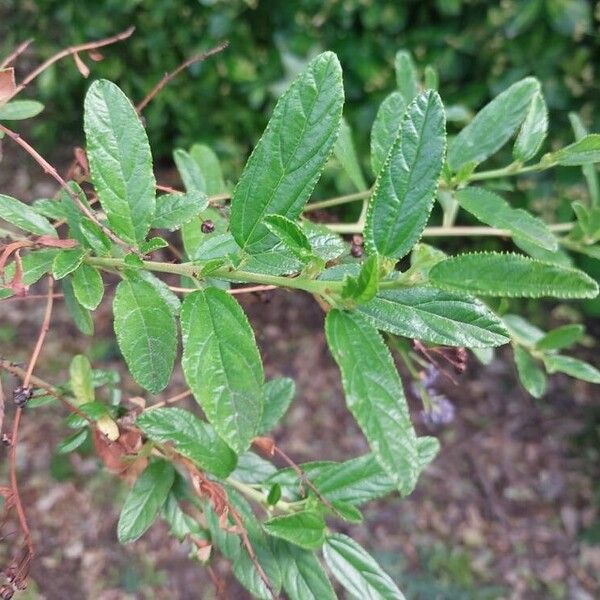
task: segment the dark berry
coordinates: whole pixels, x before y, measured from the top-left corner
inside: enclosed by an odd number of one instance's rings
[[[24,407],[27,402],[32,396],[33,390],[30,388],[19,387],[14,389],[13,395],[13,399],[15,404],[19,407]]]
[[[203,221],[201,225],[201,229],[202,233],[207,234],[214,232],[215,228],[215,226],[212,220],[208,219]]]
[[[351,255],[356,258],[359,258],[363,256],[364,252],[363,248],[361,245],[353,244],[351,246]]]
[[[354,234],[352,237],[352,244],[362,246],[364,242],[363,236],[360,234]]]

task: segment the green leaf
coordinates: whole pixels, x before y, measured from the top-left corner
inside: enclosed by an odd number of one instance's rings
[[[177,296],[164,281],[155,276],[152,272],[144,270],[138,270],[135,274],[129,275],[129,279],[134,279],[136,278],[141,279],[151,284],[169,307],[173,315],[179,314],[181,303]]]
[[[445,118],[443,105],[437,92],[430,90],[418,95],[408,107],[402,120],[400,132],[378,177],[369,204],[365,233],[365,239],[368,249],[388,257],[401,258],[407,254],[421,236],[431,211],[445,152]]]
[[[217,435],[213,428],[199,419],[189,411],[179,408],[159,408],[146,410],[137,418],[136,423],[150,439],[156,442],[173,444],[177,452],[184,455],[202,469],[220,478],[225,478],[230,475],[236,466],[237,458],[235,454]]]
[[[329,535],[323,548],[325,562],[339,583],[354,597],[377,600],[405,600],[403,595],[392,580],[369,554],[356,542],[347,536],[337,533]]]
[[[52,267],[52,272],[55,279],[60,280],[77,269],[81,264],[86,254],[85,250],[78,246],[77,248],[61,250],[57,254],[54,259]]]
[[[303,511],[274,517],[264,522],[263,527],[266,532],[273,536],[287,541],[295,545],[308,550],[320,548],[325,540],[325,523],[322,516],[315,512],[309,511]]]
[[[337,159],[357,190],[360,191],[367,189],[367,185],[362,172],[352,137],[352,131],[345,119],[342,119],[339,135],[334,146],[334,153]]]
[[[207,186],[203,171],[198,163],[191,154],[181,149],[176,149],[173,154],[174,161],[187,192],[194,192],[207,193]]]
[[[349,299],[359,304],[367,302],[373,299],[377,293],[379,286],[379,261],[377,255],[372,255],[362,263],[358,276],[356,277],[350,275],[345,277],[341,293],[343,299]]]
[[[96,223],[88,220],[83,220],[78,227],[80,235],[85,243],[98,255],[103,255],[110,254],[112,247],[112,243],[108,237]]]
[[[548,112],[544,97],[540,90],[532,98],[527,114],[517,137],[513,151],[513,156],[515,160],[525,162],[531,159],[536,155],[547,135],[548,127]]]
[[[409,51],[404,50],[400,50],[396,53],[395,60],[395,69],[397,86],[403,98],[405,105],[409,105],[418,93],[418,77],[416,67]]]
[[[528,351],[521,346],[517,345],[514,348],[514,358],[520,380],[523,386],[533,397],[538,398],[542,397],[545,392],[547,380],[545,373],[539,367],[534,359]]]
[[[349,503],[338,501],[333,501],[332,504],[333,509],[332,513],[346,521],[352,523],[356,524],[361,523],[365,520],[360,510],[351,504]]]
[[[70,364],[70,377],[69,384],[74,397],[78,405],[89,403],[94,401],[95,397],[93,381],[92,368],[90,363],[87,357],[83,355],[75,355]]]
[[[550,331],[537,341],[535,345],[536,349],[545,351],[550,350],[557,350],[569,347],[579,341],[584,334],[585,330],[582,324],[569,324],[557,328]]]
[[[525,241],[550,251],[556,251],[558,247],[558,241],[546,224],[540,219],[535,217],[525,210],[512,208],[502,197],[486,189],[474,187],[468,187],[456,192],[455,196],[461,207],[469,212],[482,222],[493,227],[507,230]]]
[[[258,432],[262,416],[264,400],[264,376],[261,360],[251,327],[242,309],[233,297],[224,291],[214,288],[203,291],[193,292],[186,297],[181,310],[181,321],[184,347],[182,365],[186,380],[209,420],[219,434],[238,454],[246,450]]]
[[[181,227],[184,223],[188,222],[207,208],[208,204],[208,199],[205,193],[196,191],[192,191],[184,194],[179,194],[175,193],[163,195],[157,198],[156,205],[156,209],[152,223],[152,228],[163,228],[173,231]]]
[[[374,175],[378,175],[381,170],[392,147],[398,135],[403,116],[406,109],[406,104],[400,92],[393,92],[383,100],[379,108],[371,131],[371,164]]]
[[[52,264],[55,257],[59,251],[52,249],[50,250],[41,250],[30,252],[22,257],[22,266],[23,272],[22,276],[23,284],[27,286],[31,286],[38,281],[46,274],[51,271]],[[15,273],[15,264],[13,260],[6,268],[4,272],[4,281],[11,281]],[[13,293],[11,289],[0,287],[0,299],[10,297]]]
[[[290,600],[336,600],[336,595],[322,567],[314,553],[300,548],[282,540],[276,540],[273,544],[276,557],[283,575],[283,587]]]
[[[232,478],[240,482],[253,484],[258,483],[262,483],[277,471],[276,467],[271,463],[260,457],[252,452],[246,452],[238,456],[238,462],[236,468],[232,474]]]
[[[56,454],[63,455],[72,452],[84,444],[88,438],[89,433],[89,429],[83,429],[78,431],[64,439],[57,445],[56,450]]]
[[[530,76],[515,83],[487,104],[456,137],[449,146],[447,159],[451,170],[455,172],[468,163],[480,163],[495,153],[505,144],[527,117],[532,99],[540,90],[540,85],[538,80]]]
[[[376,458],[385,471],[394,481],[401,492],[406,495],[414,488],[419,471],[415,431],[412,426],[401,382],[389,351],[377,330],[359,315],[334,309],[328,313],[326,321],[326,334],[330,350],[341,371],[347,405],[366,437]]]
[[[437,90],[439,86],[439,77],[438,73],[435,68],[431,65],[426,65],[423,75],[424,75],[424,89],[433,89]]]
[[[544,332],[536,326],[518,315],[512,314],[503,315],[503,320],[508,328],[512,337],[520,344],[531,346],[544,336]]]
[[[42,198],[32,201],[31,207],[35,212],[49,219],[55,220],[67,218],[67,212],[64,207],[62,202],[55,199]]]
[[[144,280],[123,280],[118,286],[113,303],[114,327],[120,349],[134,379],[143,387],[152,393],[159,393],[169,382],[174,363],[177,346],[177,334],[174,316],[170,307],[157,291],[153,285]]]
[[[147,467],[137,480],[126,499],[120,515],[117,530],[119,542],[123,544],[135,541],[143,535],[150,527],[156,518],[167,497],[173,483],[175,472],[170,463],[163,460],[156,460]]]
[[[62,282],[62,289],[66,307],[77,328],[85,335],[93,336],[94,330],[94,324],[90,312],[79,303],[74,294],[71,279],[66,277]]]
[[[288,250],[296,257],[301,260],[305,259],[312,254],[312,249],[309,240],[304,232],[297,223],[281,215],[269,215],[264,218],[264,223],[270,232],[277,236]]]
[[[578,141],[563,148],[552,155],[553,159],[560,165],[573,166],[583,165],[600,162],[600,134],[589,134]]]
[[[302,221],[300,224],[307,237],[312,250],[313,254],[321,258],[326,262],[334,260],[338,258],[347,251],[347,247],[345,243],[339,235],[332,232],[325,226],[308,221]]]
[[[417,438],[417,446],[419,458],[419,463],[421,470],[425,469],[436,457],[440,450],[440,444],[436,437],[429,436],[425,436]]]
[[[32,118],[36,116],[44,110],[44,105],[37,101],[33,100],[13,100],[0,106],[0,120],[20,120]]]
[[[134,107],[122,91],[110,81],[100,80],[92,83],[86,95],[84,105],[84,126],[87,144],[87,154],[91,178],[110,225],[116,234],[128,242],[137,243],[143,241],[150,227],[155,209],[155,184],[150,147],[144,128]]]
[[[274,238],[262,222],[267,214],[278,214],[294,220],[299,216],[316,183],[331,152],[340,127],[343,99],[343,92],[341,68],[336,56],[329,51],[314,58],[279,100],[264,134],[256,146],[247,163],[233,194],[231,214],[231,230],[239,246],[253,254],[274,246]]]
[[[139,250],[142,255],[150,254],[155,251],[163,248],[168,247],[169,243],[163,238],[157,236],[143,242],[139,245]]]
[[[370,323],[379,329],[402,336],[436,344],[451,346],[482,347],[503,345],[510,341],[509,334],[501,320],[484,304],[473,297],[444,291],[430,287],[413,287],[402,289],[381,291],[377,297],[357,309]]]
[[[572,357],[552,354],[553,355],[545,355],[543,360],[546,368],[549,373],[561,372],[578,379],[596,384],[600,383],[600,371],[595,367],[581,360]]]
[[[435,265],[430,271],[431,282],[438,287],[482,295],[506,297],[523,297],[594,298],[598,293],[598,284],[582,271],[553,264],[545,263],[517,254],[488,252],[463,254],[449,258]]]
[[[44,217],[38,214],[34,209],[20,201],[4,194],[0,194],[0,218],[25,231],[39,235],[48,235],[56,238],[56,231],[49,221]]]
[[[104,286],[103,281],[98,269],[88,264],[82,263],[72,274],[72,281],[74,294],[80,304],[85,308],[91,310],[95,310],[101,301],[104,293]]]
[[[582,166],[582,171],[586,179],[593,207],[600,204],[600,185],[596,168],[593,164],[587,164]],[[588,133],[578,114],[572,112],[569,113],[569,117],[576,141],[583,139]]]
[[[227,187],[223,178],[222,170],[217,156],[211,148],[205,145],[199,144],[194,144],[190,150],[190,155],[199,167],[203,177],[205,187],[202,191],[211,196],[221,194],[227,192]]]
[[[295,394],[295,383],[291,378],[282,377],[267,382],[264,387],[265,397],[264,408],[260,423],[258,430],[258,434],[264,434],[270,431],[278,422],[287,410]]]

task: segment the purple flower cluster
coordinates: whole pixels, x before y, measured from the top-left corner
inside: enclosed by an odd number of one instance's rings
[[[421,383],[427,393],[429,401],[429,406],[420,411],[420,418],[425,425],[432,429],[451,423],[454,419],[456,411],[454,404],[446,397],[435,389],[435,385],[438,381],[441,372],[434,366],[430,365],[425,374]],[[413,390],[417,395],[421,395],[421,389],[413,384]]]

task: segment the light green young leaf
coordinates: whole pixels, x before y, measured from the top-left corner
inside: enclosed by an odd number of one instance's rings
[[[64,439],[57,445],[56,450],[57,455],[63,455],[72,452],[78,448],[85,443],[88,437],[89,433],[89,429],[83,429],[78,431]]]
[[[348,313],[333,308],[328,314],[326,320],[326,334],[329,348],[341,371],[347,405],[367,439],[376,458],[385,471],[393,480],[403,494],[409,494],[415,486],[419,471],[416,435],[411,422],[401,382],[389,351],[377,330],[358,314]]]
[[[339,135],[334,146],[334,153],[337,159],[357,190],[362,191],[367,189],[367,185],[363,175],[357,155],[352,135],[352,131],[345,119],[342,119]]]
[[[176,166],[187,192],[198,192],[207,193],[207,188],[205,176],[200,166],[190,153],[182,149],[176,149],[173,153],[173,158]]]
[[[436,344],[452,346],[483,347],[504,345],[510,341],[508,332],[500,319],[480,301],[470,296],[448,292],[429,287],[413,287],[402,289],[381,291],[377,297],[357,309],[369,322],[379,329],[402,336]]]
[[[72,281],[74,294],[80,304],[85,308],[91,310],[95,310],[100,303],[104,294],[104,286],[103,281],[98,269],[88,264],[82,263],[72,274]]]
[[[287,410],[295,394],[295,381],[286,377],[269,380],[264,386],[265,398],[264,408],[258,432],[260,434],[266,434],[275,426]]]
[[[512,338],[520,344],[527,346],[533,346],[544,336],[544,332],[536,326],[517,314],[508,314],[503,316],[503,320],[510,332]]]
[[[56,238],[56,231],[49,221],[44,217],[37,213],[34,209],[20,201],[4,194],[0,194],[0,219],[6,221],[27,232],[39,235],[48,235]]]
[[[525,210],[512,208],[502,197],[486,189],[474,187],[468,187],[456,192],[455,196],[461,207],[469,212],[482,222],[493,227],[507,230],[524,240],[550,251],[556,251],[558,247],[558,241],[546,224],[540,219],[535,217]]]
[[[260,427],[264,402],[264,376],[261,360],[251,327],[242,309],[230,294],[215,288],[209,288],[204,291],[193,292],[186,297],[181,310],[181,321],[184,347],[182,365],[187,382],[211,423],[224,441],[239,454],[247,449]]]
[[[297,223],[283,216],[274,214],[264,217],[264,224],[274,235],[278,237],[287,249],[297,258],[301,260],[308,258],[312,253],[312,249],[309,241],[305,233]]]
[[[174,363],[177,345],[177,334],[174,316],[170,307],[151,283],[139,279],[123,280],[118,286],[113,303],[114,327],[120,349],[134,379],[143,387],[152,393],[158,393],[168,385]]]
[[[409,105],[418,93],[418,77],[416,67],[409,51],[405,50],[400,50],[396,53],[395,60],[395,69],[397,85],[399,91],[402,95],[405,105]]]
[[[536,155],[547,135],[548,127],[548,112],[544,97],[540,89],[532,98],[527,114],[518,134],[513,150],[513,156],[515,160],[525,162],[531,159]]]
[[[600,384],[600,371],[595,367],[581,360],[572,357],[553,354],[549,355],[545,355],[543,360],[546,368],[549,373],[561,372],[578,379],[596,384]]]
[[[198,215],[208,207],[208,197],[202,192],[195,191],[182,194],[173,193],[163,195],[157,198],[156,205],[156,209],[152,223],[152,228],[162,228],[174,231]]]
[[[246,251],[254,253],[271,248],[276,240],[262,222],[267,214],[278,214],[293,220],[299,216],[318,179],[331,152],[339,131],[344,96],[343,92],[341,68],[336,56],[329,51],[314,58],[279,100],[265,132],[252,153],[233,193],[231,216],[231,230],[238,244]]]
[[[421,470],[425,469],[436,457],[440,450],[440,444],[437,438],[430,436],[424,436],[417,439],[417,446],[419,458],[419,463]]]
[[[143,535],[150,527],[156,518],[169,493],[174,480],[175,470],[169,462],[162,460],[156,460],[147,467],[137,480],[126,499],[120,515],[117,530],[119,542],[123,544],[133,542]]]
[[[530,76],[515,83],[487,104],[458,135],[449,146],[447,159],[451,170],[455,172],[468,163],[480,163],[498,151],[511,137],[527,116],[532,98],[540,89],[539,81]]]
[[[431,212],[445,153],[445,118],[443,105],[437,92],[429,90],[418,95],[408,107],[402,120],[399,134],[378,177],[369,204],[365,233],[366,244],[371,252],[376,252],[386,257],[401,258],[407,254],[421,236]]]
[[[349,275],[345,277],[341,294],[343,299],[348,299],[359,304],[367,302],[373,299],[377,293],[379,285],[379,262],[378,257],[375,253],[365,260],[362,264],[359,272],[356,277]]]
[[[383,100],[379,108],[371,131],[371,164],[373,173],[377,176],[381,170],[399,132],[401,122],[405,112],[406,104],[400,92],[393,92]]]
[[[301,226],[308,239],[310,245],[314,254],[327,262],[338,258],[347,251],[347,247],[345,243],[339,235],[332,232],[326,226],[306,220],[300,223]]]
[[[596,168],[593,164],[587,164],[582,166],[582,171],[586,179],[591,199],[592,206],[596,206],[600,205],[600,185]],[[577,113],[569,112],[569,117],[576,141],[580,141],[582,139],[589,133]]]
[[[203,422],[190,412],[183,409],[174,407],[170,408],[165,407],[145,411],[136,419],[136,425],[141,428],[148,438],[156,442],[173,444],[176,451],[188,458],[202,469],[220,478],[225,478],[230,475],[236,466],[237,458],[235,454],[218,436],[211,426]]]
[[[337,580],[353,597],[377,600],[406,600],[403,595],[392,580],[369,554],[356,542],[346,535],[336,533],[328,536],[323,549],[324,558],[327,565]]]
[[[70,378],[69,383],[74,397],[78,405],[89,403],[94,401],[95,397],[91,364],[86,356],[82,355],[75,355],[70,364]]]
[[[211,196],[227,192],[227,187],[224,180],[220,163],[218,158],[214,151],[208,146],[201,144],[194,144],[190,149],[189,153],[199,167],[203,177],[205,187],[202,191]]]
[[[598,284],[584,272],[554,264],[544,263],[521,255],[506,253],[483,252],[462,254],[447,259],[435,265],[430,272],[430,279],[433,284],[441,288],[466,292],[481,295],[505,297],[520,297],[595,298],[598,293]]]
[[[63,278],[77,269],[81,264],[86,253],[84,249],[78,246],[77,248],[60,250],[55,257],[53,262],[52,269],[53,277],[58,280]]]
[[[20,120],[32,118],[36,116],[43,111],[44,105],[37,101],[33,100],[13,100],[0,106],[0,121],[7,120]]]
[[[514,358],[520,380],[524,388],[535,398],[541,398],[545,392],[547,380],[545,373],[537,364],[535,360],[527,350],[521,346],[515,345],[513,349],[514,353]]]
[[[71,280],[68,277],[62,280],[62,289],[64,296],[65,304],[66,308],[77,328],[85,335],[91,336],[94,332],[94,323],[89,311],[79,303],[74,294]]]
[[[557,328],[550,331],[537,341],[535,345],[536,349],[545,351],[552,350],[558,350],[569,347],[579,341],[584,334],[585,330],[582,324],[569,324]]]
[[[303,511],[274,517],[264,522],[263,527],[266,532],[273,536],[287,541],[295,545],[308,550],[319,549],[325,540],[325,523],[321,515],[312,511]]]
[[[552,154],[553,159],[560,165],[573,166],[578,166],[600,162],[600,134],[589,134],[581,139]]]
[[[157,236],[149,239],[139,244],[139,251],[142,255],[146,255],[156,251],[163,248],[166,248],[169,244],[164,238]]]
[[[151,151],[146,133],[133,105],[121,90],[110,81],[100,80],[92,83],[86,95],[84,106],[84,126],[87,144],[87,153],[91,178],[102,206],[115,233],[126,241],[134,244],[143,241],[150,227],[155,209],[155,180],[153,172]]]
[[[424,80],[424,89],[432,89],[437,90],[439,86],[439,76],[437,70],[431,65],[426,65],[423,72]]]
[[[134,275],[130,275],[129,278],[139,278],[151,284],[169,307],[174,316],[179,313],[181,307],[181,303],[178,297],[163,280],[155,276],[152,272],[144,270],[138,270]]]

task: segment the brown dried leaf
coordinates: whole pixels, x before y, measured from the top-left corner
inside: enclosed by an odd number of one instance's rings
[[[84,78],[88,77],[90,73],[90,69],[89,68],[84,62],[81,58],[78,53],[74,53],[73,56],[76,66],[80,73]]]
[[[9,68],[0,70],[0,104],[1,104],[9,100],[15,93],[16,89],[16,85],[14,72],[14,68]]]

